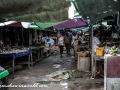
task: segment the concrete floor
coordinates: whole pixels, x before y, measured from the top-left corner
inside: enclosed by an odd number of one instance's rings
[[[59,52],[55,51],[52,55],[45,59],[37,63],[30,69],[24,67],[24,68],[20,70],[15,72],[15,77],[13,80],[10,75],[9,82],[10,84],[15,85],[20,85],[16,87],[12,87],[8,89],[11,90],[104,90],[104,82],[103,78],[95,79],[89,77],[91,77],[91,73],[89,72],[81,72],[77,70],[77,60],[76,62],[74,58],[70,58],[72,57],[72,54],[69,55],[65,54],[64,53],[62,59],[59,54]],[[52,77],[61,73],[65,71],[68,70],[73,71],[74,69],[74,74],[76,74],[76,77],[74,78],[59,81],[58,79],[57,81],[54,79],[50,77]],[[30,87],[28,86],[24,87],[20,87],[24,85],[33,85]]]

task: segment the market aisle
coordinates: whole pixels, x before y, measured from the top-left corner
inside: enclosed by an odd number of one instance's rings
[[[76,67],[77,63],[74,59],[75,58],[70,58],[72,57],[72,53],[69,55],[65,54],[64,53],[62,58],[60,57],[59,52],[55,51],[52,55],[45,59],[35,64],[32,69],[29,69],[25,68],[21,70],[15,72],[15,79],[9,79],[9,83],[13,85],[19,85],[19,87],[13,87],[8,90],[99,90],[103,89],[103,79],[90,79],[91,73],[89,72],[79,72]],[[20,87],[24,85],[35,85],[32,87]],[[41,87],[35,87],[39,85]],[[64,72],[64,75],[61,73]],[[54,78],[54,79],[52,78],[53,76]],[[57,75],[59,76],[56,76]],[[55,76],[57,77],[54,77]],[[61,78],[63,79],[60,79]],[[69,78],[71,79],[68,79]]]

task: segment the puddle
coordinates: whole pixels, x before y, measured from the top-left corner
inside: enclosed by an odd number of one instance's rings
[[[80,85],[82,85],[84,87],[96,88],[99,88],[105,84],[101,82],[97,83],[93,83],[95,82],[91,83],[84,83],[86,84],[80,83]],[[85,85],[86,86],[84,86],[84,85]]]
[[[59,64],[55,64],[54,63],[53,68],[61,68],[61,65]]]
[[[81,87],[81,90],[92,90],[93,89],[94,90],[102,88],[101,89],[104,87],[104,83],[103,82],[95,83],[94,82],[90,83],[81,83],[77,82],[75,83],[74,84],[69,86],[69,88],[73,90],[77,88],[77,87]]]

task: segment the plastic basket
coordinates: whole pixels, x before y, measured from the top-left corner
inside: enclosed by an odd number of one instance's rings
[[[8,70],[3,70],[5,71],[1,71],[0,74],[0,79],[1,79],[9,75],[9,74]]]

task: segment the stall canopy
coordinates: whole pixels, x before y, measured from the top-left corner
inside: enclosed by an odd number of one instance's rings
[[[66,21],[56,22],[44,22],[46,23],[38,22],[19,22],[13,21],[9,21],[7,22],[0,23],[0,26],[4,26],[13,27],[20,27],[29,28],[37,30],[45,30],[45,29],[53,26],[64,22]]]
[[[6,21],[8,22],[2,21],[0,24],[0,26],[5,26],[11,24],[16,22],[14,21]]]
[[[75,3],[77,9],[84,19],[90,19],[90,21],[92,24],[98,21],[107,16],[113,15],[115,13],[120,11],[120,0],[73,0],[77,3]]]
[[[21,22],[11,21],[8,21],[0,23],[0,27],[1,26],[14,27],[20,27],[29,28],[29,27],[31,24],[31,22]]]
[[[78,27],[87,26],[88,25],[88,21],[84,20],[81,18],[74,18],[76,19],[72,19],[57,25],[53,26],[54,29],[65,28],[71,28]]]
[[[68,7],[71,5],[69,0],[0,0],[0,17],[4,19],[6,19],[6,18],[10,20],[18,21],[23,22],[54,22],[63,21],[68,19]]]
[[[19,22],[16,22],[12,23],[6,26],[11,27],[22,27],[21,23]]]
[[[66,21],[63,21],[59,22],[44,22],[46,23],[38,22],[33,22],[30,26],[29,28],[36,29],[43,30],[47,28],[51,27],[58,24],[65,22]]]

